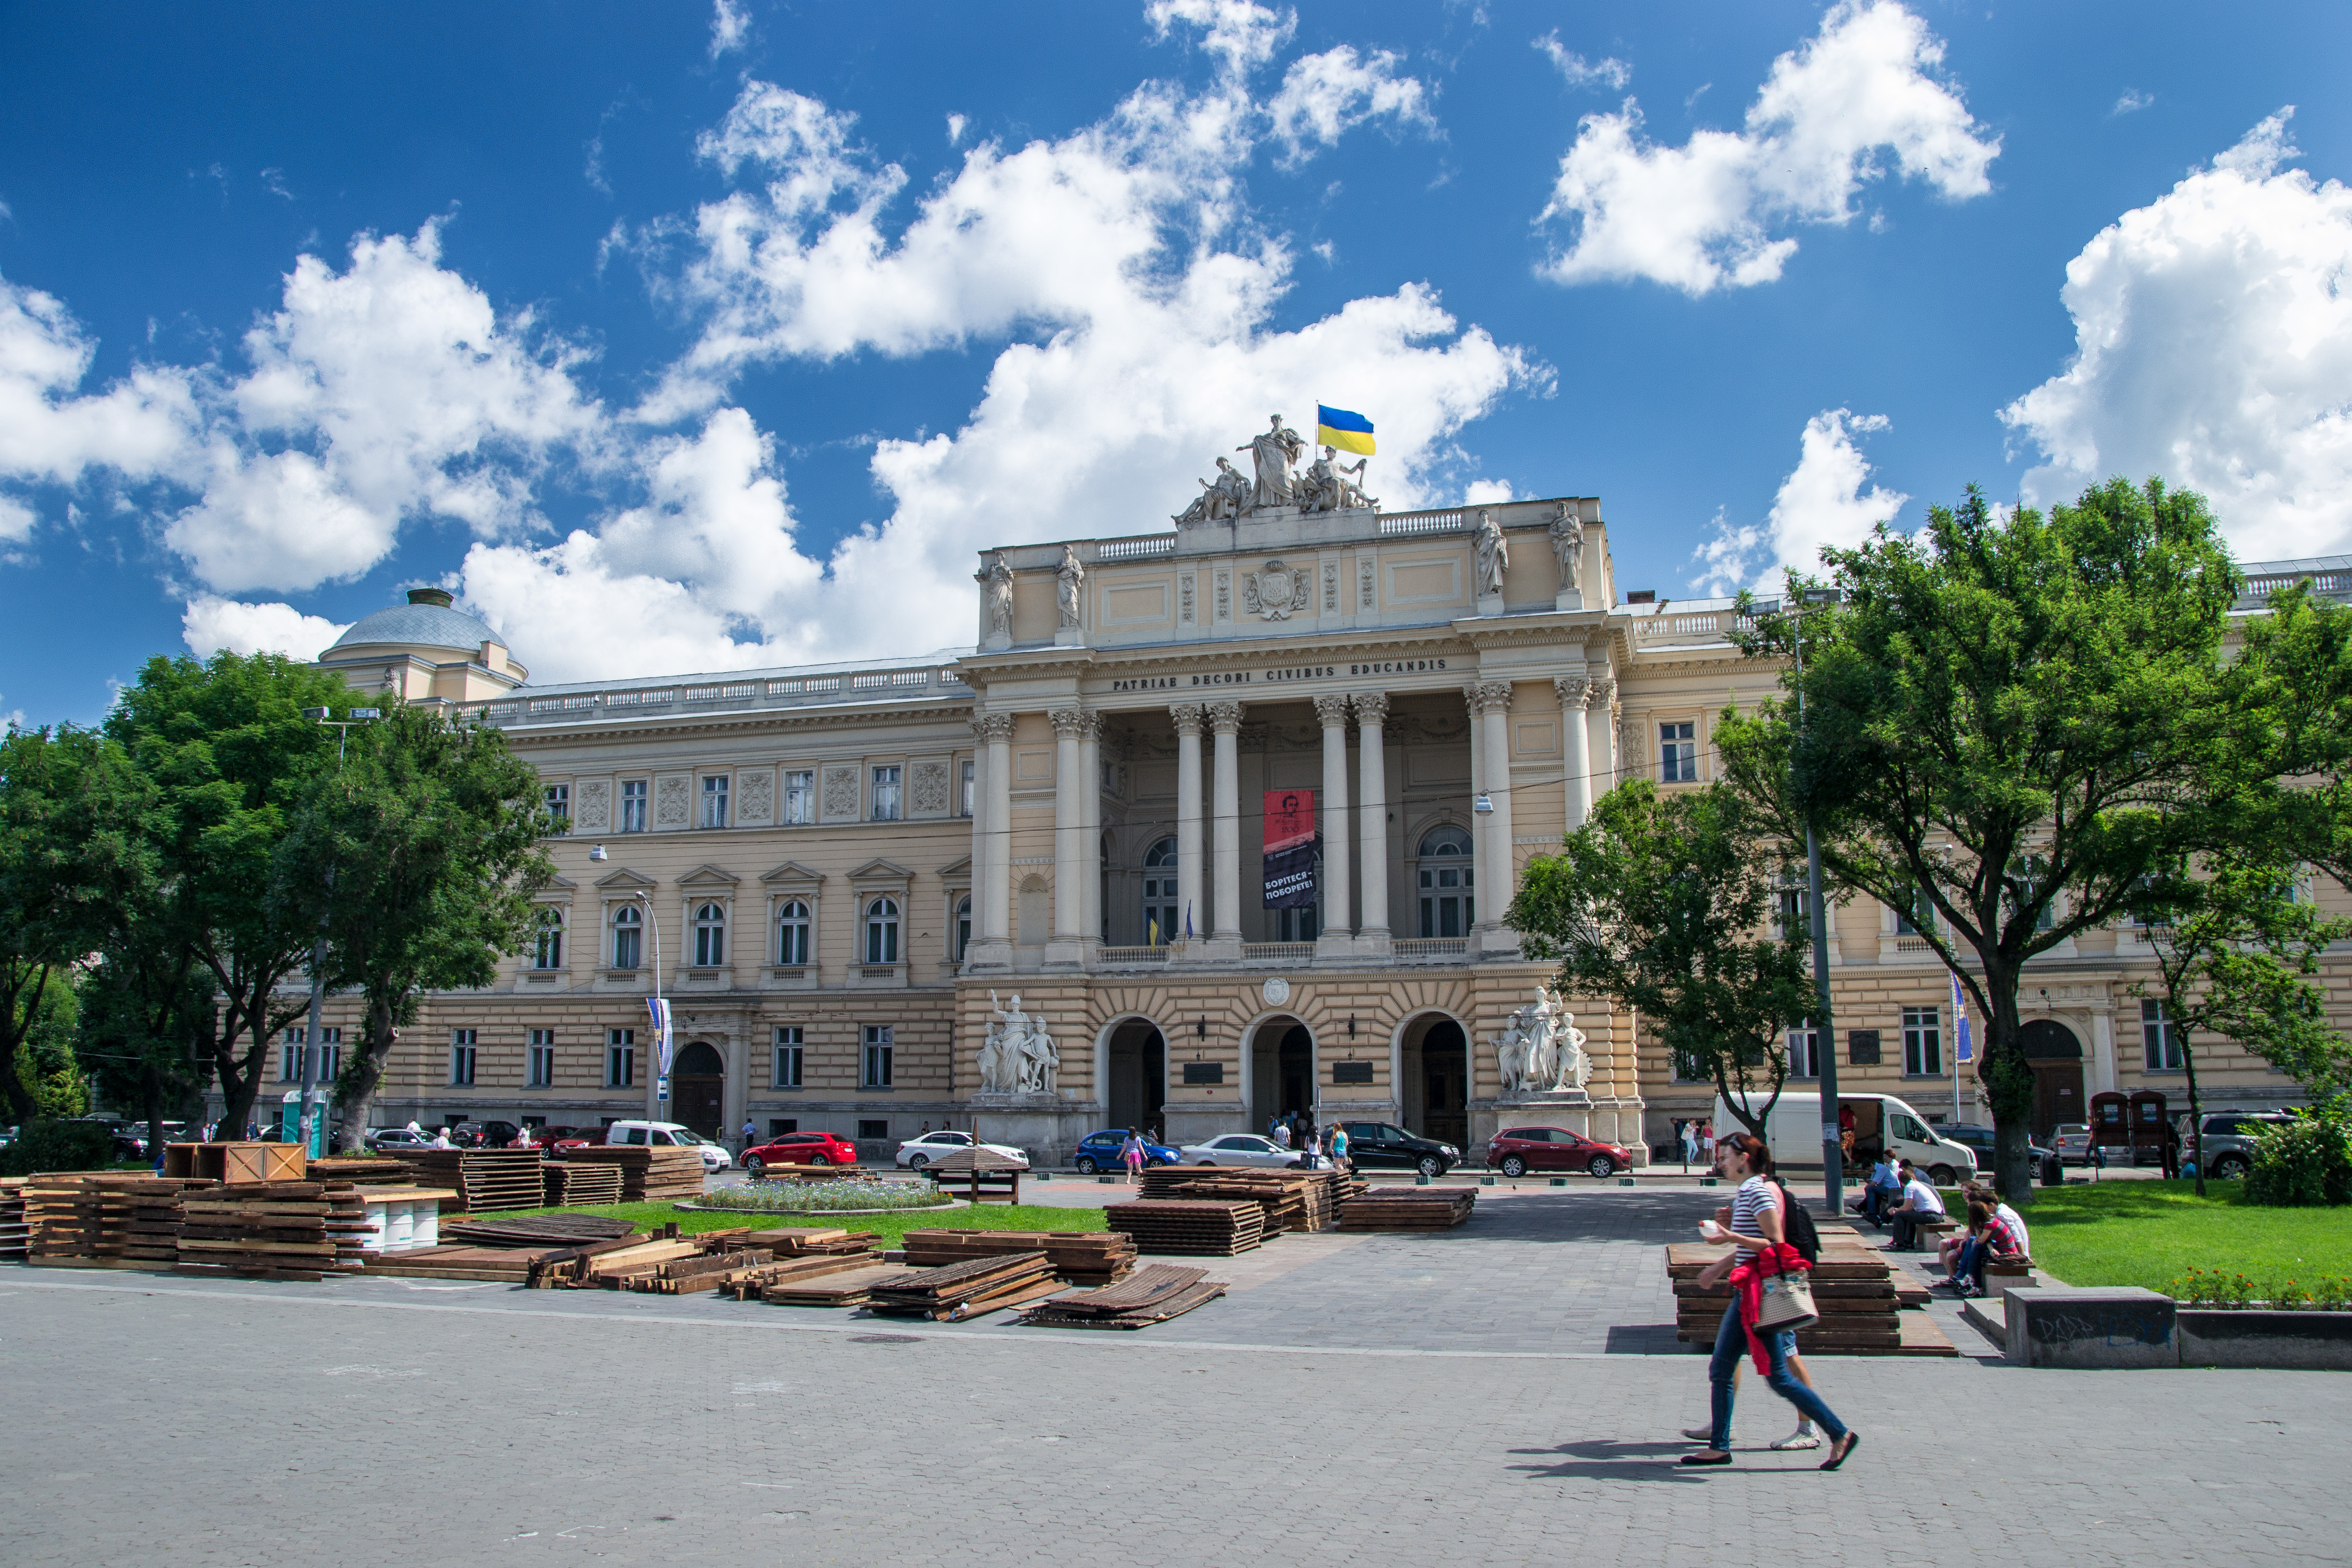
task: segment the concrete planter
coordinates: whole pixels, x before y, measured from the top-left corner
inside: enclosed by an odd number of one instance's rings
[[[2176,1331],[2180,1365],[2227,1368],[2352,1371],[2352,1311],[2183,1309],[2176,1313]]]

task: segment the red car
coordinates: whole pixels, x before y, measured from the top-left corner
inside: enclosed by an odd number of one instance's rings
[[[1502,1130],[1488,1143],[1486,1164],[1513,1178],[1536,1171],[1584,1171],[1600,1180],[1633,1166],[1632,1154],[1624,1147],[1597,1141],[1559,1127],[1522,1127]]]
[[[767,1142],[746,1150],[741,1159],[741,1166],[753,1180],[761,1177],[766,1165],[854,1165],[858,1159],[855,1144],[829,1131],[802,1131],[777,1135]]]

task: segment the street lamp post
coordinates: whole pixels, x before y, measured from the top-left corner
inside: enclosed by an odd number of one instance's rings
[[[654,1120],[667,1121],[666,1108],[669,1099],[670,1037],[671,1032],[668,1006],[661,993],[661,958],[657,915],[648,890],[640,888],[635,896],[644,908],[652,939],[654,965],[654,990],[648,1005],[653,1028],[652,1054],[654,1058],[656,1104]]]
[[[1818,1077],[1824,1170],[1824,1196],[1828,1216],[1837,1220],[1843,1215],[1843,1143],[1839,1119],[1836,1054],[1828,963],[1826,908],[1818,835],[1807,810],[1808,897],[1816,1005],[1811,1025]],[[1841,597],[1836,590],[1813,589],[1802,592],[1794,646],[1796,668],[1799,678],[1800,731],[1805,724],[1802,653],[1802,606],[1833,604]]]
[[[321,912],[320,934],[314,942],[310,963],[310,994],[303,1051],[300,1061],[298,1135],[306,1161],[311,1156],[316,1131],[315,1097],[321,1044],[327,914]],[[382,718],[381,708],[353,708],[346,720],[334,720],[329,708],[304,709],[304,716],[322,725],[339,728],[338,767],[339,775],[346,757],[349,729]],[[331,868],[329,875],[331,888],[333,875]]]

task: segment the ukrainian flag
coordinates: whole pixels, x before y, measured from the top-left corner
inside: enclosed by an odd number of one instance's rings
[[[1360,414],[1318,405],[1317,442],[1343,451],[1369,456],[1376,452],[1372,424]]]

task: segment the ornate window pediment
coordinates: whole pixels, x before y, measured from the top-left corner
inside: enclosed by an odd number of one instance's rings
[[[680,887],[731,887],[739,883],[739,877],[707,862],[678,879]]]
[[[651,889],[658,885],[655,881],[624,866],[596,880],[595,887],[607,889]]]

